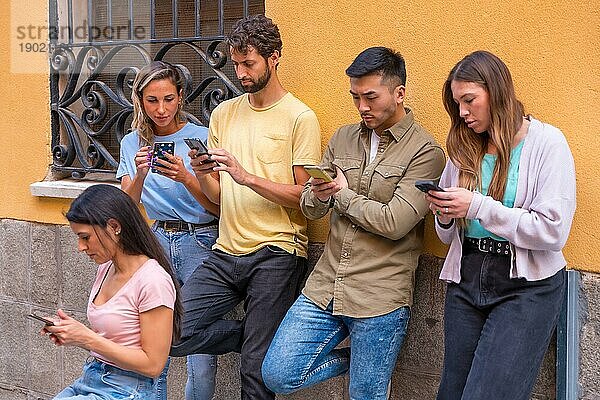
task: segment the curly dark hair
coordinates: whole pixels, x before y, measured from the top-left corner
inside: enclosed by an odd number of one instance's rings
[[[245,55],[248,50],[248,46],[252,46],[263,58],[267,59],[277,50],[281,56],[282,42],[279,30],[276,24],[269,18],[263,15],[253,15],[239,20],[233,25],[232,30],[227,39],[227,44],[237,51]]]

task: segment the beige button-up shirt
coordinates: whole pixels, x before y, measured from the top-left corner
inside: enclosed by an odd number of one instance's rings
[[[414,274],[422,247],[424,218],[429,210],[423,194],[413,185],[416,179],[439,179],[445,163],[443,150],[431,135],[415,121],[412,111],[406,108],[407,114],[401,121],[382,133],[376,157],[369,164],[370,130],[362,124],[347,125],[338,129],[327,146],[321,165],[334,177],[337,166],[344,173],[348,181],[348,187],[336,193],[330,219],[330,232],[322,255],[308,279],[303,294],[324,310],[333,300],[333,314],[358,318],[380,316],[412,303],[414,284]],[[317,219],[326,215],[330,205],[315,198],[308,182],[303,191],[300,203],[303,213],[310,219]]]

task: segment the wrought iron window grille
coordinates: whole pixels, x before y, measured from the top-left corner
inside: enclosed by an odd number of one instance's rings
[[[52,170],[54,177],[60,179],[70,176],[77,179],[93,176],[103,180],[112,180],[119,163],[119,142],[130,130],[133,107],[131,101],[131,89],[134,77],[141,67],[153,60],[163,60],[179,65],[184,72],[186,84],[185,99],[187,120],[197,124],[208,125],[211,111],[221,102],[242,93],[224,43],[225,33],[237,19],[252,14],[264,13],[264,0],[97,0],[91,1],[51,0],[49,9],[51,126]]]

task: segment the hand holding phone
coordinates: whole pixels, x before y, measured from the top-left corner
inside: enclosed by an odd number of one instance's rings
[[[305,165],[304,168],[309,175],[314,178],[322,179],[326,182],[331,182],[334,180],[333,179],[322,167],[314,165]]]
[[[38,321],[42,322],[47,326],[54,326],[55,324],[52,320],[45,317],[42,317],[32,313],[31,313],[26,316],[29,318]]]
[[[163,167],[164,166],[157,160],[161,160],[169,162],[168,158],[162,153],[169,153],[170,155],[174,155],[175,146],[174,142],[154,142],[153,152],[151,166],[151,171],[154,173],[161,173],[154,167],[157,166]]]
[[[438,185],[435,181],[431,180],[416,180],[415,183],[415,187],[416,187],[420,190],[425,193],[427,193],[430,191],[439,191],[441,192],[446,191]]]
[[[214,163],[219,166],[218,162],[212,159],[205,144],[200,139],[196,138],[184,138],[184,142],[187,144],[190,149],[197,151],[196,155],[208,155],[208,158],[202,162],[203,164]]]

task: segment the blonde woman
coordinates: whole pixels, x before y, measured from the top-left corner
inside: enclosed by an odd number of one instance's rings
[[[139,71],[134,81],[132,96],[134,110],[133,131],[124,137],[121,143],[120,164],[116,176],[121,179],[122,189],[136,202],[142,202],[149,218],[156,221],[151,228],[170,259],[180,284],[184,284],[192,273],[208,255],[218,235],[218,206],[212,203],[205,197],[191,168],[187,154],[190,149],[184,142],[184,138],[196,138],[205,141],[208,133],[206,128],[187,122],[182,112],[184,81],[179,69],[167,62],[155,61]],[[216,356],[202,355],[191,355],[187,361],[188,373],[186,400],[211,400],[213,395],[216,369]],[[174,142],[174,156],[165,155],[169,161],[154,160],[155,173],[151,169],[154,142]],[[164,393],[166,386],[160,383],[158,390]]]
[[[575,185],[574,162],[566,140],[560,130],[524,114],[523,105],[516,97],[510,71],[498,57],[486,51],[477,51],[463,58],[451,71],[443,88],[443,101],[452,122],[446,143],[449,158],[439,184],[445,191],[430,191],[427,198],[436,217],[436,229],[441,241],[451,245],[440,278],[448,282],[445,306],[445,352],[443,372],[437,399],[464,399],[529,400],[544,355],[557,322],[565,285],[565,259],[561,251],[568,237],[575,208]]]

